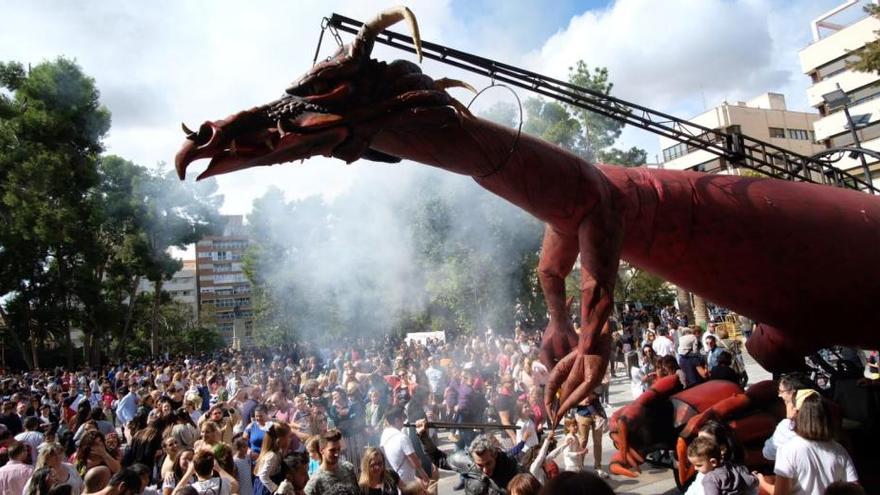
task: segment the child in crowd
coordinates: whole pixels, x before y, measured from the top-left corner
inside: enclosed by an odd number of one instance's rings
[[[320,435],[314,435],[307,440],[306,447],[309,457],[308,469],[307,471],[309,476],[314,475],[320,468],[322,461],[322,457],[320,451],[320,447],[319,443],[320,439]]]
[[[252,475],[253,465],[251,460],[248,455],[248,440],[241,434],[236,434],[233,440],[234,444],[234,450],[233,461],[235,468],[235,472],[240,488],[240,495],[252,495],[253,491],[253,480]]]
[[[703,474],[702,483],[703,492],[707,495],[749,495],[757,493],[758,481],[743,464],[735,463],[725,458],[718,443],[706,436],[698,436],[689,446],[687,452],[688,459],[698,472]]]
[[[305,486],[309,479],[308,468],[308,459],[304,454],[298,453],[294,453],[286,456],[283,460],[285,468],[285,479],[280,483],[278,488],[275,492],[275,495],[303,495]]]
[[[516,424],[518,428],[516,436],[517,446],[522,445],[521,450],[522,456],[521,461],[524,466],[529,466],[537,453],[537,449],[535,449],[539,444],[534,422],[532,418],[531,408],[526,404],[520,404],[520,413],[519,418]]]
[[[576,420],[572,417],[566,417],[564,421],[564,425],[566,433],[563,440],[564,447],[563,452],[563,469],[566,471],[582,471],[584,468],[584,457],[589,449],[578,437],[578,426]],[[583,448],[580,447],[584,444]]]

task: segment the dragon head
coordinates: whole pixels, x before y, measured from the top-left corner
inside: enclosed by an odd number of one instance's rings
[[[416,51],[421,61],[421,45],[417,23],[411,11],[403,6],[384,11],[363,26],[353,42],[340,48],[333,57],[312,67],[310,71],[286,90],[284,96],[270,103],[239,112],[217,121],[207,121],[194,131],[183,125],[186,140],[176,156],[175,163],[179,177],[184,180],[188,164],[200,159],[211,159],[208,167],[197,179],[205,178],[256,166],[265,166],[299,160],[318,155],[337,157],[349,163],[360,158],[394,163],[400,159],[370,147],[372,139],[393,116],[407,112],[432,109],[455,115],[450,106],[461,107],[444,90],[449,87],[467,85],[458,81],[443,79],[436,81],[423,74],[416,64],[401,59],[387,64],[370,58],[376,36],[389,26],[406,19],[412,28]]]

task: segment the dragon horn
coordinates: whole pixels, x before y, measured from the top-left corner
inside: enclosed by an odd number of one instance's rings
[[[409,8],[402,6],[398,6],[386,10],[377,15],[376,17],[362,26],[352,46],[351,53],[356,55],[362,50],[364,51],[362,55],[368,56],[371,52],[375,38],[384,30],[402,20],[406,19],[412,31],[412,36],[416,52],[421,64],[423,57],[421,47],[421,42],[418,25],[415,16]]]
[[[450,89],[448,88],[458,87],[466,89],[474,93],[477,93],[477,90],[472,86],[466,82],[459,80],[447,78],[442,78],[434,81],[436,89],[443,90]]]
[[[186,138],[190,140],[195,140],[197,133],[196,133],[188,128],[185,123],[181,123],[182,131],[186,134]]]

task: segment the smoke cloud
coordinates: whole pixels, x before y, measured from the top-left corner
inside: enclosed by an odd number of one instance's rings
[[[271,300],[286,312],[286,324],[299,336],[321,340],[329,335],[380,335],[393,330],[452,330],[456,327],[483,330],[490,325],[507,326],[495,330],[506,331],[513,327],[515,300],[529,274],[522,273],[523,256],[535,255],[540,244],[542,226],[537,220],[478,186],[471,179],[410,162],[392,165],[358,162],[359,174],[350,189],[329,202],[317,197],[287,202],[279,190],[273,190],[257,200],[248,219],[263,260],[257,277],[271,295]]]

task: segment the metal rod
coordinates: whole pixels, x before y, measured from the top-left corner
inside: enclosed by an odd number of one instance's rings
[[[518,426],[512,425],[506,425],[494,423],[464,423],[442,422],[427,422],[425,427],[437,429],[491,429],[514,430],[520,429]],[[413,423],[404,423],[403,427],[416,427],[417,425]]]
[[[780,179],[799,179],[806,182],[817,182],[810,172],[817,172],[821,178],[826,170],[827,164],[739,133],[731,140],[728,133],[706,127],[599,92],[503,63],[422,40],[423,57],[542,95],[573,106],[596,113],[708,152],[720,158]],[[412,37],[385,30],[374,41],[410,53],[415,53]],[[839,185],[876,194],[880,192],[869,180],[863,180],[848,173],[840,171],[845,180],[835,182]],[[333,14],[328,25],[355,35],[364,23],[338,14]],[[792,174],[788,164],[795,164],[804,174]],[[774,164],[772,155],[777,155],[786,166]]]
[[[854,142],[854,146],[858,149],[860,149],[861,145],[857,130],[850,113],[848,103],[844,103],[844,111],[847,122],[850,128],[852,138]],[[858,153],[866,182],[872,183],[871,172],[869,168],[864,153]]]

